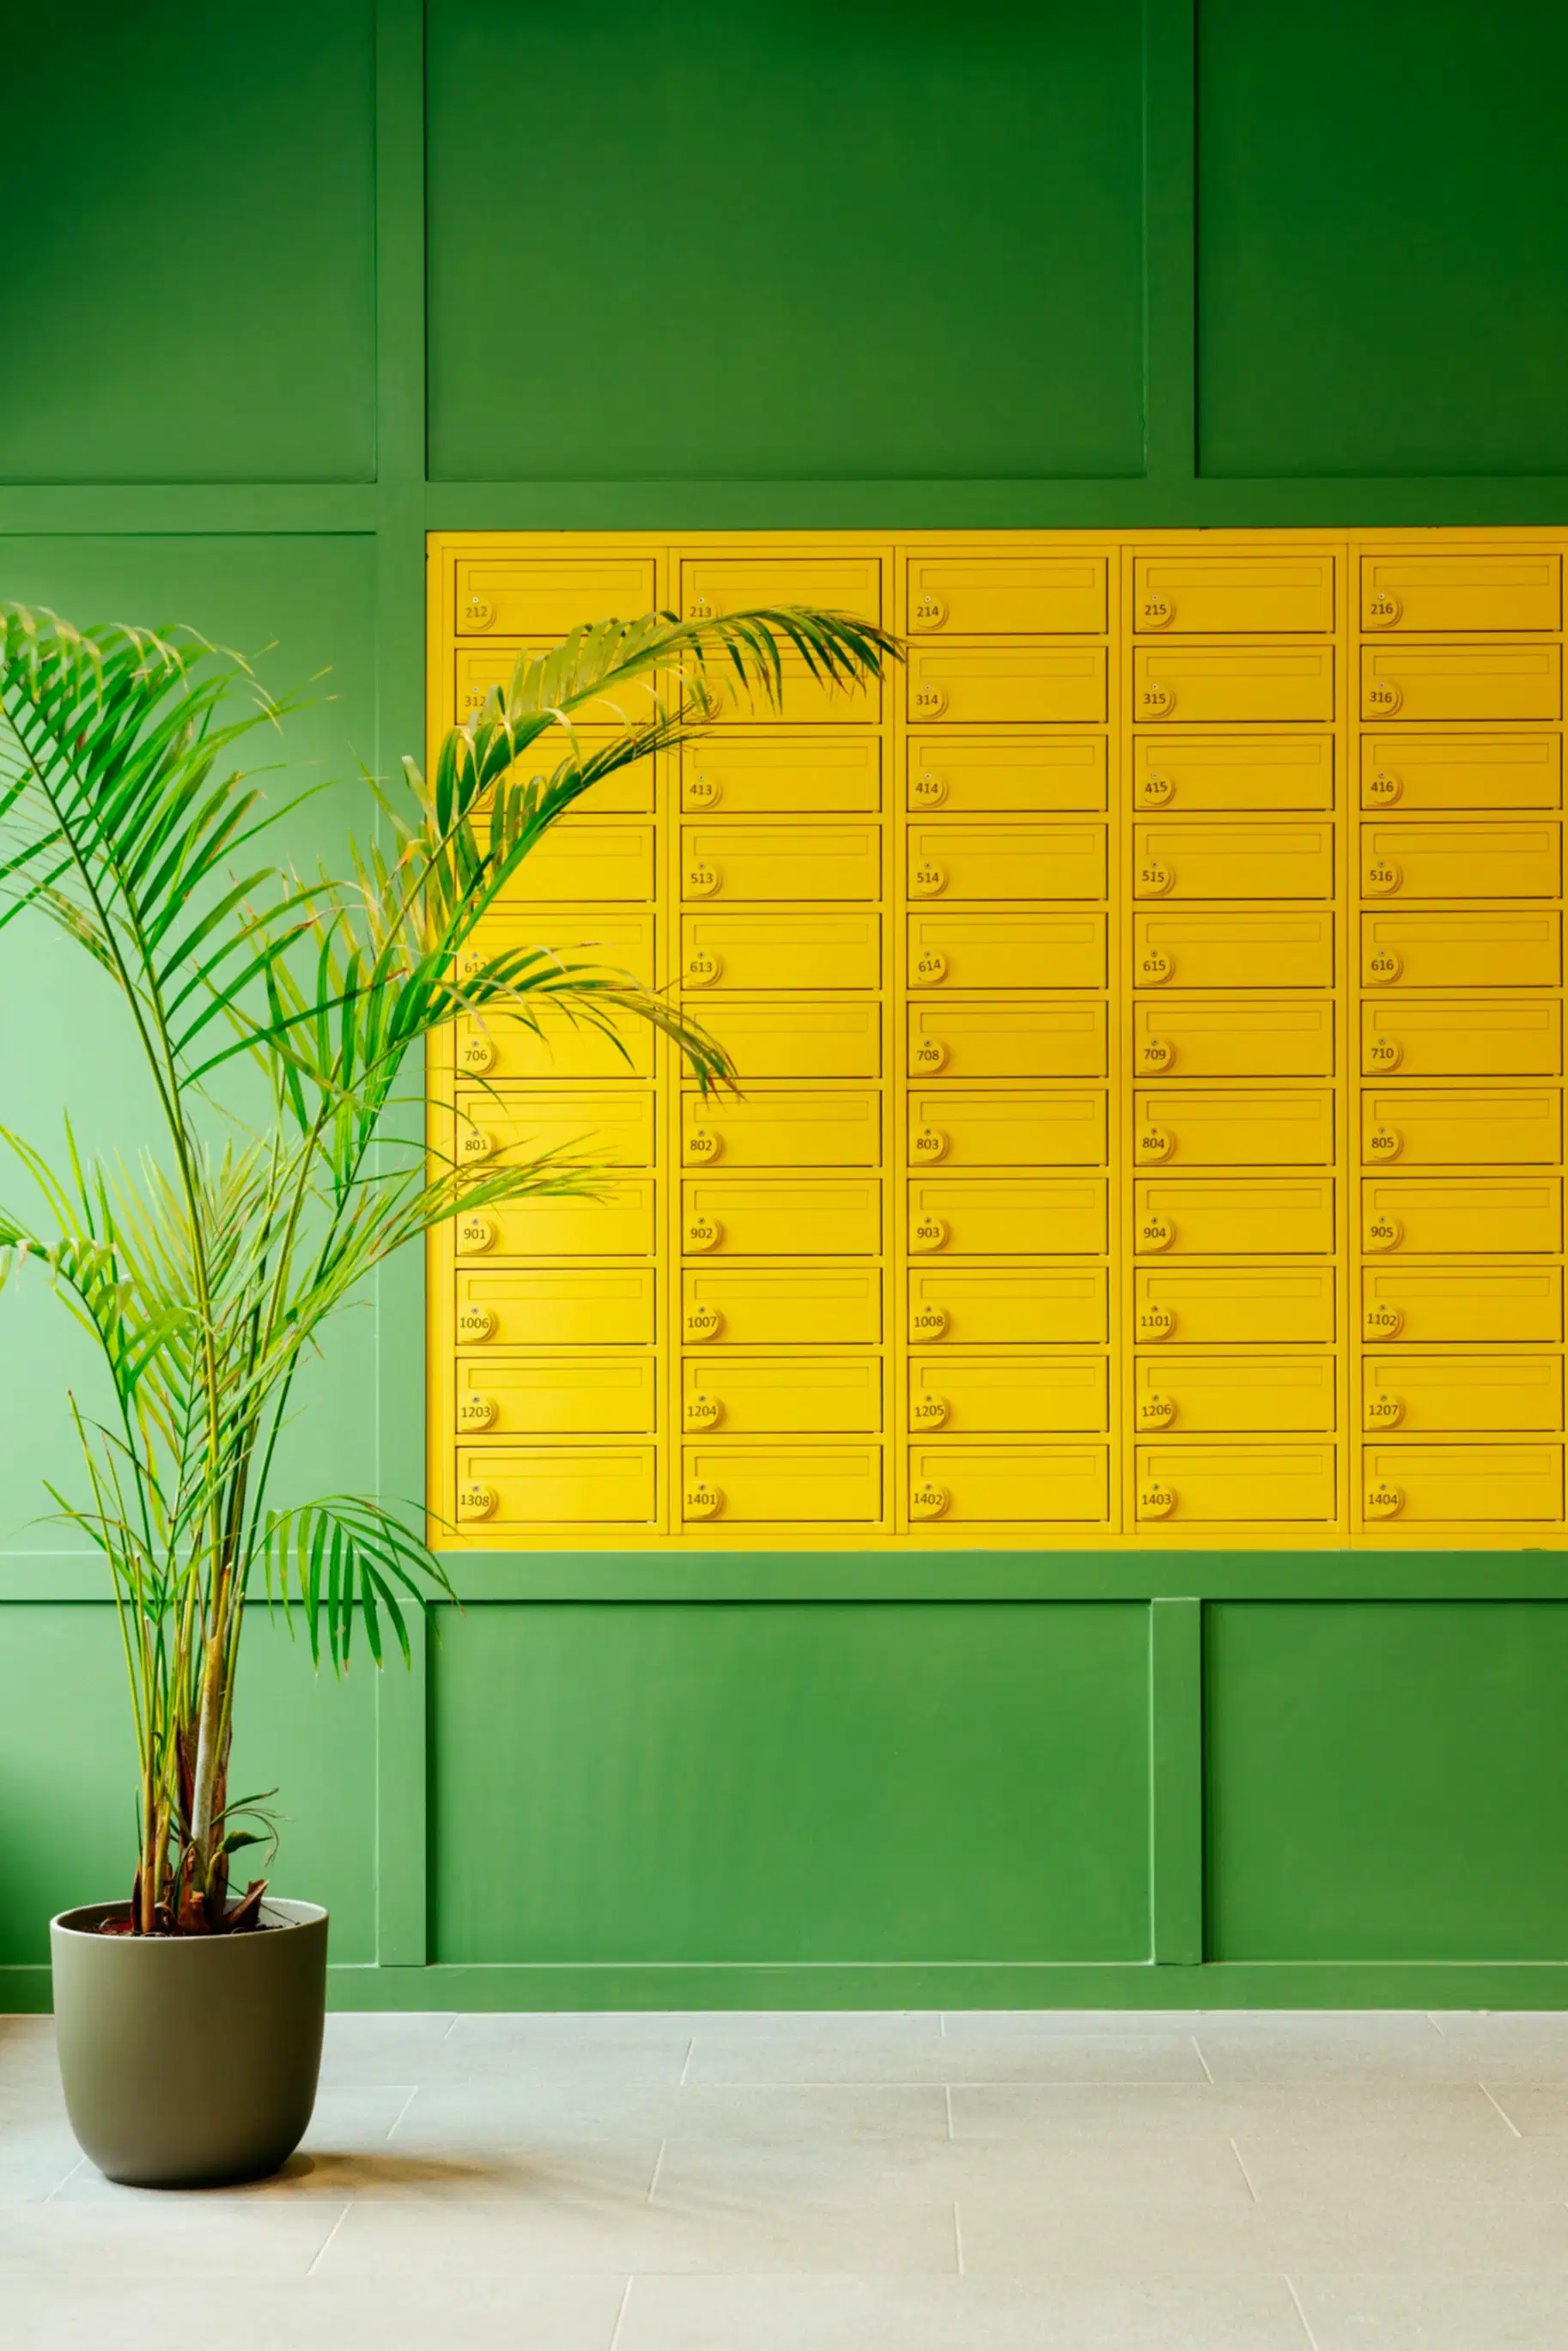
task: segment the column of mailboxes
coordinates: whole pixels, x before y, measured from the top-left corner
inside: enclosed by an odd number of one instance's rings
[[[678,1091],[680,1196],[674,1245],[678,1284],[678,1521],[697,1540],[743,1531],[875,1531],[892,1522],[892,1495],[885,1473],[888,1224],[883,1185],[888,953],[883,818],[891,680],[849,694],[826,691],[798,659],[786,658],[779,705],[737,700],[710,733],[681,753],[677,872],[681,999],[731,1054],[742,1091],[703,1098],[688,1077]],[[676,550],[680,609],[690,618],[786,604],[831,609],[881,623],[888,618],[888,559],[881,551],[783,554]]]
[[[1115,559],[1102,545],[1050,553],[995,547],[904,550],[902,614],[910,643],[903,694],[906,1175],[907,1510],[915,1532],[936,1521],[955,1534],[1103,1528],[1114,1523],[1108,1461],[1109,1363],[1107,719]]]
[[[509,1541],[652,1529],[661,1511],[656,1433],[660,1426],[659,1133],[655,1036],[641,1020],[625,1023],[620,1040],[544,1012],[539,1035],[514,1018],[469,1019],[457,1027],[450,1149],[466,1164],[489,1165],[553,1151],[591,1156],[604,1172],[596,1197],[538,1197],[459,1217],[453,1235],[456,1518],[463,1531]],[[648,760],[598,785],[528,859],[509,901],[476,931],[466,958],[472,966],[507,946],[537,943],[588,966],[628,971],[648,985],[664,977],[664,943],[659,935],[660,836],[654,763]],[[647,611],[658,602],[654,557],[632,553],[584,559],[458,557],[451,583],[453,708],[462,720],[474,716],[492,686],[504,686],[520,653],[544,650],[586,617]],[[568,751],[567,737],[552,730],[529,754],[529,766],[548,774]],[[585,722],[579,739],[590,747],[604,737]]]
[[[1134,1520],[1140,1525],[1236,1535],[1333,1526],[1340,1510],[1335,1438],[1341,1293],[1335,1217],[1335,552],[1132,552],[1130,584],[1132,841],[1129,941],[1133,1274],[1126,1301]]]
[[[1563,1520],[1561,888],[1562,553],[1541,546],[1445,553],[1393,546],[1361,550],[1359,589],[1359,937],[1361,1113],[1361,1511],[1364,1523],[1411,1537],[1551,1528]]]

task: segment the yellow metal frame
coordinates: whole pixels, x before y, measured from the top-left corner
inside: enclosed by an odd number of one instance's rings
[[[1162,532],[946,532],[901,538],[871,533],[564,534],[435,534],[429,539],[429,720],[431,757],[453,717],[459,632],[457,568],[475,558],[526,564],[532,559],[652,560],[658,603],[675,605],[683,559],[743,556],[763,571],[781,559],[876,559],[883,584],[883,615],[901,634],[911,628],[904,595],[912,559],[972,555],[977,561],[1084,553],[1105,559],[1108,580],[1107,628],[1098,634],[1073,633],[1071,646],[1103,648],[1107,676],[1107,721],[1061,729],[1073,737],[1103,736],[1106,746],[1107,800],[1102,821],[1106,828],[1110,888],[1093,908],[1075,900],[1072,910],[1103,914],[1106,924],[1108,1065],[1105,1079],[1065,1086],[1068,1092],[1104,1083],[1112,1242],[1105,1258],[1109,1320],[1106,1343],[1071,1347],[1073,1360],[1104,1360],[1109,1415],[1104,1437],[1083,1439],[1108,1447],[1109,1510],[1101,1522],[1051,1523],[912,1517],[909,1508],[915,1454],[936,1457],[954,1439],[911,1434],[906,1402],[912,1343],[904,1304],[904,1270],[933,1261],[910,1253],[906,1210],[911,1176],[904,1102],[919,1081],[904,1077],[904,1039],[910,1005],[930,999],[909,985],[904,947],[909,918],[932,904],[909,893],[904,842],[909,827],[932,822],[930,811],[909,809],[904,778],[905,747],[920,724],[907,716],[904,688],[895,680],[884,690],[876,734],[882,750],[882,955],[881,985],[883,1229],[878,1267],[884,1302],[880,1343],[854,1350],[883,1365],[883,1509],[880,1520],[736,1525],[723,1516],[682,1519],[682,1351],[677,1325],[682,1270],[680,1088],[662,1040],[653,1088],[658,1123],[659,1252],[658,1434],[643,1441],[655,1447],[657,1490],[652,1517],[598,1531],[557,1523],[527,1531],[457,1521],[455,1260],[450,1227],[433,1238],[429,1253],[429,1492],[434,1539],[440,1547],[471,1551],[680,1548],[684,1551],[1004,1548],[1091,1550],[1135,1542],[1170,1548],[1486,1545],[1533,1547],[1562,1544],[1562,1412],[1552,1431],[1499,1429],[1490,1419],[1474,1433],[1474,1455],[1456,1459],[1464,1433],[1450,1441],[1381,1430],[1363,1416],[1363,1367],[1389,1353],[1363,1320],[1363,1282],[1374,1305],[1390,1258],[1363,1242],[1361,1184],[1385,1164],[1372,1148],[1364,1163],[1360,1146],[1363,1096],[1378,1089],[1360,1067],[1364,1008],[1390,1002],[1363,967],[1361,920],[1390,904],[1363,874],[1359,845],[1363,825],[1380,817],[1396,831],[1401,822],[1362,767],[1363,743],[1392,729],[1398,740],[1413,740],[1423,723],[1443,738],[1552,739],[1561,780],[1562,703],[1560,683],[1551,715],[1429,720],[1377,716],[1376,700],[1386,695],[1387,644],[1408,643],[1416,630],[1400,634],[1403,614],[1361,601],[1364,571],[1366,597],[1397,601],[1396,580],[1423,558],[1507,556],[1563,558],[1568,544],[1561,532],[1451,530],[1353,534],[1288,531]],[[1153,707],[1145,717],[1134,706],[1134,695],[1162,691],[1157,675],[1175,639],[1150,628],[1135,604],[1159,604],[1158,568],[1171,558],[1293,558],[1308,595],[1316,559],[1332,585],[1328,628],[1303,632],[1265,629],[1194,640],[1195,652],[1267,644],[1287,652],[1327,652],[1332,664],[1332,700],[1321,720],[1211,721],[1217,731],[1331,742],[1333,760],[1333,805],[1321,816],[1333,826],[1335,871],[1332,900],[1318,902],[1333,918],[1333,1075],[1216,1079],[1204,1090],[1213,1096],[1239,1088],[1249,1095],[1331,1099],[1334,1129],[1333,1165],[1314,1171],[1333,1179],[1334,1207],[1333,1252],[1297,1260],[1322,1267],[1333,1288],[1331,1338],[1279,1345],[1280,1360],[1333,1364],[1334,1426],[1319,1437],[1201,1437],[1178,1427],[1139,1437],[1132,1422],[1139,1388],[1136,1315],[1161,1311],[1147,1270],[1174,1261],[1139,1254],[1137,1182],[1163,1164],[1141,1155],[1138,1096],[1147,1090],[1182,1100],[1185,1084],[1178,1072],[1163,1090],[1156,1075],[1138,1078],[1136,1054],[1152,1043],[1131,968],[1134,919],[1169,901],[1140,893],[1136,826],[1159,815],[1158,800],[1135,801],[1144,770],[1135,767],[1136,747],[1151,733],[1178,730],[1182,721]],[[1529,629],[1477,632],[1423,625],[1419,631],[1420,674],[1448,679],[1482,706],[1488,695],[1521,698],[1531,714],[1541,705],[1551,664],[1507,658],[1552,647],[1560,682],[1563,638],[1561,601],[1545,628],[1538,597]],[[1187,1464],[1188,1478],[1226,1479],[1228,1456],[1233,1482],[1251,1465],[1251,1492],[1285,1494],[1312,1489],[1317,1447],[1326,1448],[1333,1464],[1333,1508],[1321,1518],[1280,1520],[1261,1510],[1244,1520],[1186,1514],[1179,1496],[1169,1516],[1155,1516],[1171,1464]],[[1555,809],[1496,810],[1495,822],[1550,825],[1556,841],[1558,893],[1510,902],[1506,895],[1474,900],[1472,910],[1551,916],[1559,939],[1556,981],[1540,985],[1543,934],[1528,924],[1519,936],[1537,941],[1517,967],[1529,975],[1515,987],[1469,991],[1466,1003],[1555,1005],[1561,1023],[1561,797]],[[1411,1346],[1410,1356],[1429,1366],[1469,1353],[1487,1366],[1535,1366],[1535,1385],[1523,1379],[1521,1395],[1562,1396],[1563,1340],[1560,1301],[1563,1262],[1559,1225],[1557,1249],[1501,1260],[1552,1274],[1560,1306],[1553,1337],[1518,1343],[1482,1338],[1469,1347],[1449,1341]],[[681,931],[679,785],[668,760],[659,761],[653,813],[658,863],[655,905],[660,981],[674,981]],[[1411,1463],[1428,1492],[1485,1498],[1488,1516],[1380,1513],[1400,1458]],[[1394,1074],[1386,1092],[1476,1097],[1500,1081],[1552,1100],[1561,1135],[1561,1065],[1556,1072],[1510,1080],[1482,1072],[1432,1080],[1423,1090]],[[442,1132],[455,1083],[451,1047],[444,1043],[432,1059],[432,1136]],[[1547,1495],[1554,1477],[1559,1506],[1552,1519],[1500,1520],[1493,1514],[1510,1494]],[[1561,1161],[1550,1167],[1481,1166],[1471,1171],[1479,1184],[1517,1176],[1562,1177]],[[1487,810],[1410,816],[1416,827],[1490,823]],[[1450,619],[1441,577],[1436,585],[1416,585],[1416,610]],[[1056,1443],[1077,1447],[1077,1437],[1006,1438],[1032,1457]],[[537,917],[541,939],[562,938],[555,907],[544,907]],[[1231,1350],[1265,1366],[1266,1332]],[[723,996],[707,998],[704,1013],[722,1039],[725,1032]],[[986,901],[986,912],[1039,914],[1038,904]],[[1479,1256],[1444,1259],[1456,1272],[1485,1267],[1490,1259]],[[810,823],[841,827],[865,819],[812,814]],[[1476,955],[1513,953],[1507,942],[1476,946]],[[1228,1350],[1219,1345],[1200,1350],[1205,1363],[1216,1363]],[[975,1081],[979,1092],[1013,1090],[993,1079]],[[983,1351],[997,1359],[1017,1350],[1015,1342]],[[1263,832],[1284,820],[1276,814],[1254,820]],[[726,1438],[716,1434],[706,1450],[721,1459]],[[1538,1313],[1550,1317],[1550,1283]],[[1183,820],[1178,809],[1170,819],[1178,840]],[[821,1081],[827,1092],[850,1081]],[[1282,917],[1302,909],[1277,904]],[[1242,816],[1214,821],[1245,826]],[[778,1447],[810,1442],[782,1437]]]

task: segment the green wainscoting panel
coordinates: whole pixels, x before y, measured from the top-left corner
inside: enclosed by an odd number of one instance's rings
[[[1246,0],[1202,0],[1199,7],[1198,251],[1199,470],[1207,476],[1537,475],[1568,471],[1568,308],[1563,273],[1568,167],[1562,111],[1568,81],[1568,9],[1536,0],[1323,0],[1289,10]]]
[[[134,1860],[135,1763],[129,1697],[113,1608],[108,1604],[34,1603],[0,1610],[0,1968],[47,1960],[47,1919],[64,1907],[127,1892]],[[353,1665],[341,1685],[313,1673],[308,1648],[260,1613],[249,1625],[231,1792],[263,1797],[282,1838],[274,1888],[327,1903],[332,1911],[331,1956],[335,1962],[365,1962],[375,1958],[375,1826],[374,1673],[366,1658]]]
[[[1206,1643],[1208,1954],[1218,1960],[1561,1960],[1568,1949],[1568,1872],[1563,1864],[1568,1807],[1568,1604],[1531,1603],[1391,1604],[1219,1605],[1208,1610]]]
[[[129,8],[112,0],[76,0],[68,11],[5,12],[5,70],[0,78],[0,206],[11,226],[0,259],[0,480],[49,482],[319,480],[368,477],[374,468],[372,243],[373,0],[269,0],[264,8],[193,8],[165,0]]]
[[[925,0],[737,10],[719,0],[612,0],[591,13],[518,8],[513,0],[442,0],[429,18],[430,470],[436,479],[1116,475],[1139,472],[1143,451],[1142,10],[1138,0],[992,0],[967,11]]]
[[[283,737],[258,733],[252,748],[269,798],[314,794],[289,820],[287,848],[300,862],[340,861],[346,828],[367,829],[370,813],[361,769],[375,758],[375,541],[368,536],[224,536],[0,538],[0,598],[49,606],[78,621],[135,619],[153,626],[182,620],[251,660],[268,689],[302,696]],[[138,1065],[121,1000],[86,955],[41,917],[29,915],[0,931],[0,1004],[7,1008],[0,1052],[0,1121],[44,1149],[60,1148],[66,1110],[85,1150],[130,1155],[160,1140],[155,1105]],[[7,1363],[26,1362],[30,1376],[8,1382],[0,1458],[0,1547],[24,1551],[78,1549],[77,1539],[34,1520],[49,1507],[41,1485],[47,1476],[78,1492],[81,1479],[63,1397],[69,1380],[87,1401],[99,1374],[90,1346],[30,1268],[0,1294],[0,1344]],[[300,1498],[376,1480],[376,1316],[369,1301],[339,1325],[330,1364],[306,1366],[287,1468]],[[8,1164],[0,1164],[0,1199],[24,1213],[34,1204]]]
[[[1146,1959],[1149,1950],[1147,1614],[1134,1606],[970,1607],[937,1606],[476,1607],[444,1625],[432,1657],[435,1958],[445,1960],[771,1962]]]

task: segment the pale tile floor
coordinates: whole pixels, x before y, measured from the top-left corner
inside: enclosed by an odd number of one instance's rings
[[[231,2351],[404,2351],[452,2345],[468,2351],[1562,2351],[1568,2343],[1568,2014],[1163,2014],[1148,2013],[334,2017],[313,2132],[283,2178],[246,2190],[184,2196],[113,2189],[78,2158],[63,2118],[47,2020],[0,2019],[0,2343],[5,2351],[143,2351],[200,2339]]]

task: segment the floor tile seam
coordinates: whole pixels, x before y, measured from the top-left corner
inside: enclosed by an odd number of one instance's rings
[[[321,2262],[344,2225],[352,2208],[351,2202],[345,2202],[331,2228],[319,2247],[305,2272],[306,2278],[317,2274]]]
[[[1319,2351],[1317,2340],[1292,2277],[1290,2273],[1283,2273],[1286,2287],[1312,2351]]]

